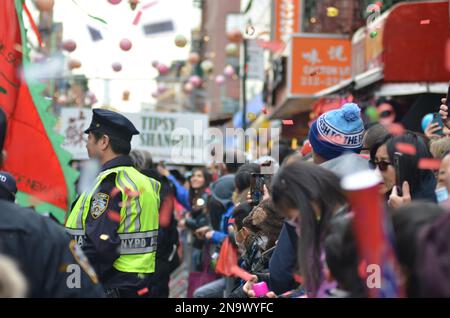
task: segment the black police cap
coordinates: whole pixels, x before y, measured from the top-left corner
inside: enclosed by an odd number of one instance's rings
[[[126,141],[131,141],[133,135],[137,135],[140,133],[136,128],[131,121],[121,114],[116,112],[104,109],[94,109],[93,112],[92,121],[89,127],[84,133],[97,132],[104,133],[108,135],[114,136]]]

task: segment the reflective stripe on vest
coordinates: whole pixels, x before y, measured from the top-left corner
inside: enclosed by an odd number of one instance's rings
[[[79,243],[83,243],[85,232],[85,223],[89,213],[92,199],[102,182],[109,174],[116,173],[115,184],[120,191],[122,196],[122,205],[120,209],[120,223],[117,232],[121,240],[120,247],[120,257],[114,262],[113,266],[118,270],[126,272],[145,273],[149,273],[154,272],[155,264],[155,256],[158,231],[158,217],[159,195],[160,183],[140,173],[134,167],[116,167],[103,172],[97,177],[94,187],[88,192],[83,193],[79,198],[70,214],[66,223],[67,232],[76,238]],[[137,196],[130,195],[129,191],[139,193]]]

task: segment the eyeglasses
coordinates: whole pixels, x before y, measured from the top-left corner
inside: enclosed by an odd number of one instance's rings
[[[378,167],[380,171],[384,171],[383,172],[387,170],[389,165],[391,165],[391,163],[383,160],[379,161],[375,161],[369,160],[369,164],[372,169],[376,169],[374,168]]]

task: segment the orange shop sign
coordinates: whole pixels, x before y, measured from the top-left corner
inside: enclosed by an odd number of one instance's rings
[[[288,70],[288,84],[289,94],[291,97],[307,95],[312,95],[322,90],[337,84],[342,81],[351,78],[351,40],[338,35],[322,34],[297,34],[292,37]]]

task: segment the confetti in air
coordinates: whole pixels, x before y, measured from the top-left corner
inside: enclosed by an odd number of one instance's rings
[[[409,143],[397,143],[395,146],[397,151],[398,151],[404,154],[413,156],[416,155],[417,151],[415,146]]]
[[[423,158],[419,160],[418,164],[418,168],[422,170],[439,170],[441,162],[439,159]]]

